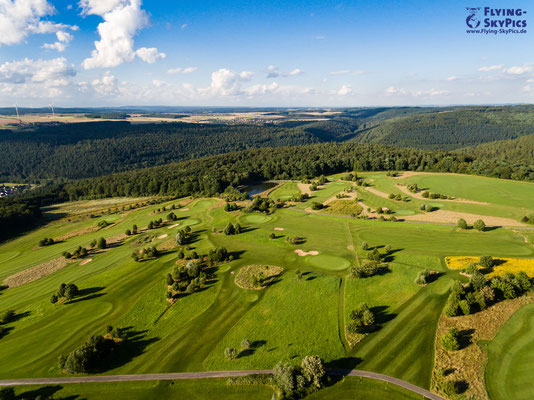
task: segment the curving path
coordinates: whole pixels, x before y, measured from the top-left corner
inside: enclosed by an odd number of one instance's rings
[[[137,381],[171,380],[197,379],[238,377],[253,374],[271,374],[273,370],[239,370],[235,371],[219,371],[197,372],[144,374],[128,375],[90,376],[80,376],[53,378],[34,378],[22,379],[0,380],[0,386],[49,385],[80,383],[97,383],[114,382]],[[389,376],[368,371],[356,370],[331,370],[326,373],[332,375],[339,375],[368,378],[387,382],[401,387],[432,400],[445,400],[444,398],[427,390],[414,385],[405,381]]]

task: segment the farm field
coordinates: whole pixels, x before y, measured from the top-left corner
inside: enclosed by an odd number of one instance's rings
[[[58,357],[76,349],[92,335],[104,335],[107,325],[123,328],[129,338],[100,373],[105,375],[226,370],[271,369],[280,360],[298,363],[306,355],[319,355],[329,368],[363,369],[392,376],[426,389],[430,387],[437,324],[455,279],[463,279],[457,270],[447,268],[445,257],[481,256],[490,253],[493,257],[534,259],[534,246],[524,237],[533,238],[530,230],[494,228],[482,232],[441,224],[394,222],[307,212],[313,202],[323,203],[355,185],[347,181],[332,181],[313,192],[309,200],[269,212],[225,211],[222,198],[170,199],[140,198],[93,200],[62,204],[44,210],[51,218],[47,225],[0,245],[0,283],[5,285],[0,292],[0,313],[14,309],[16,318],[3,325],[7,330],[0,339],[0,379],[61,377],[67,375],[58,367]],[[271,389],[246,386],[227,387],[222,379],[199,384],[195,381],[173,383],[120,383],[110,390],[110,398],[137,399],[191,393],[191,398],[244,396],[248,398],[266,398]],[[185,265],[179,254],[194,258],[224,246],[232,257],[210,266],[211,275],[202,288],[168,302],[166,276],[178,265]],[[342,382],[314,394],[309,398],[349,398],[354,391],[362,398],[382,398],[386,395],[409,399],[418,397],[395,386],[348,377]],[[284,270],[261,290],[247,290],[236,285],[235,278],[241,268],[252,265],[280,266]],[[365,302],[375,315],[376,328],[351,346],[345,335],[351,312]],[[383,257],[389,268],[373,277],[356,279],[350,275],[351,267],[362,265],[375,248]],[[391,203],[391,210],[421,212],[413,205],[418,199],[400,204],[358,187],[358,191],[372,207]],[[107,384],[66,385],[57,395],[76,395],[95,399]],[[376,173],[364,175],[378,191],[393,194],[399,179]],[[76,283],[81,293],[73,300],[52,304],[50,299],[61,283]],[[285,200],[301,193],[297,182],[286,182],[268,195],[272,200]],[[417,275],[427,269],[437,272],[438,278],[423,286],[414,283]],[[159,249],[159,255],[135,262],[133,255],[150,246]],[[75,251],[80,246],[90,249],[85,258],[64,260],[63,253]],[[191,229],[191,241],[186,245],[176,243],[179,230]],[[508,207],[519,215],[521,209],[502,201],[486,207]],[[224,233],[229,224],[240,224],[240,233],[228,235]],[[104,238],[109,246],[98,250],[89,243]],[[52,237],[56,243],[40,247],[39,240]],[[237,349],[237,356],[229,358],[225,353],[227,348]],[[439,180],[432,183],[431,191],[442,191]],[[250,341],[250,348],[240,348],[244,339]],[[125,234],[136,225],[138,233]],[[449,194],[468,198],[463,192]],[[161,217],[161,227],[152,224]]]

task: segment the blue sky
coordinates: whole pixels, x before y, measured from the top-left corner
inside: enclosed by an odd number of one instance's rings
[[[39,0],[0,0],[0,106],[22,105],[39,106],[50,104],[65,106],[158,105],[303,106],[352,106],[517,103],[532,102],[534,95],[534,64],[530,14],[513,18],[527,20],[527,33],[507,34],[467,34],[467,7],[481,7],[479,14],[483,20],[484,7],[522,9],[534,13],[528,1],[489,1],[474,3],[459,1],[269,1],[202,1],[82,0],[78,2]]]

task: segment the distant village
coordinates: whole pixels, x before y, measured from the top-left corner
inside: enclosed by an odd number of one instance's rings
[[[6,197],[17,194],[28,188],[30,186],[26,185],[6,186],[7,185],[0,184],[0,198]]]

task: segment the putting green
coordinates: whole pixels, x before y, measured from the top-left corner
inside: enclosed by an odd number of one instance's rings
[[[241,218],[244,222],[253,223],[265,223],[270,221],[272,217],[260,214],[248,214],[241,217]]]
[[[322,254],[315,256],[308,256],[306,260],[307,263],[315,267],[327,270],[335,270],[333,271],[344,270],[350,266],[350,262],[342,257]]]

